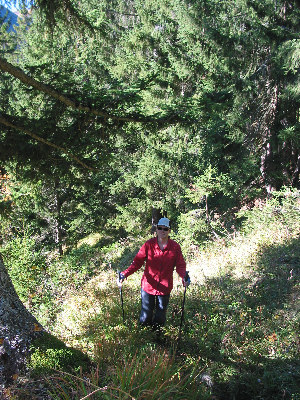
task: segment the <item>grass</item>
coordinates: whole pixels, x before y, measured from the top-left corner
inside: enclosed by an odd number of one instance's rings
[[[132,245],[129,252],[127,246],[113,246],[113,260],[105,253],[109,263],[100,265],[96,274],[90,276],[80,288],[72,286],[56,299],[60,303],[55,320],[48,324],[48,329],[70,346],[78,348],[90,357],[94,365],[88,370],[68,370],[61,364],[55,366],[56,372],[46,372],[51,399],[217,399],[300,400],[299,323],[300,209],[298,196],[285,196],[271,201],[263,207],[244,213],[244,227],[234,236],[208,246],[188,263],[192,284],[187,290],[185,308],[185,321],[179,345],[178,340],[183,290],[180,280],[176,278],[169,306],[167,322],[162,341],[146,329],[139,329],[138,322],[141,271],[132,275],[123,287],[125,321],[123,325],[119,290],[116,285],[116,270],[132,258],[136,246]]]
[[[98,368],[87,378],[87,376],[74,376],[64,373],[51,377],[52,389],[52,398],[57,399],[66,398],[70,398],[70,392],[72,392],[73,398],[119,399],[154,399],[185,399],[208,398],[201,383],[197,381],[198,374],[195,370],[188,369],[183,366],[179,368],[174,355],[170,356],[169,352],[165,351],[158,351],[153,349],[150,351],[138,351],[133,355],[127,355],[118,361],[111,367],[109,384],[103,385],[101,375]]]

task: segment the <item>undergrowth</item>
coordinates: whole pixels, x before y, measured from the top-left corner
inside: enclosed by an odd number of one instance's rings
[[[243,224],[239,231],[201,249],[188,263],[192,283],[187,292],[184,312],[185,318],[180,341],[178,341],[182,308],[183,292],[180,280],[176,279],[169,306],[167,323],[161,337],[138,326],[141,270],[129,278],[123,287],[125,321],[123,323],[119,289],[116,285],[116,271],[129,265],[138,247],[134,241],[124,240],[106,247],[82,247],[72,269],[75,274],[68,275],[68,266],[75,256],[71,253],[55,265],[62,265],[68,279],[59,278],[59,271],[48,276],[47,288],[55,294],[51,302],[39,305],[35,310],[37,316],[51,333],[59,337],[70,346],[78,348],[88,355],[93,364],[87,372],[81,369],[70,371],[59,364],[45,373],[51,399],[212,399],[273,399],[300,400],[299,323],[300,203],[299,192],[286,191],[277,194],[262,207],[240,211],[237,216]],[[71,276],[77,277],[76,267],[80,276],[78,281],[72,282]],[[44,316],[46,307],[51,319]],[[82,269],[78,268],[78,262],[86,266]],[[57,277],[58,288],[53,277]]]

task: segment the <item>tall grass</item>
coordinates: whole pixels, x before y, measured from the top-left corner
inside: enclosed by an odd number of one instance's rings
[[[115,365],[111,367],[109,372],[104,377],[99,374],[99,368],[95,369],[88,377],[76,376],[70,374],[62,373],[51,378],[52,394],[53,399],[85,399],[89,398],[98,399],[116,399],[123,400],[132,399],[167,400],[172,399],[176,400],[189,399],[208,399],[203,383],[198,379],[199,375],[199,371],[190,369],[183,365],[179,366],[175,360],[175,356],[164,350],[153,350],[150,352],[138,351],[133,355],[126,355],[125,357],[115,360]],[[102,383],[103,379],[106,379],[106,384]]]

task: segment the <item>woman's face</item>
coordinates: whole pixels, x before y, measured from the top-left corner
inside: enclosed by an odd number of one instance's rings
[[[170,229],[168,227],[164,226],[157,226],[157,229],[156,230],[158,238],[162,239],[166,239],[168,237]]]

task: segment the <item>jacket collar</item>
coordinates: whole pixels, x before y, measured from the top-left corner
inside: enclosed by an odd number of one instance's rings
[[[159,246],[157,236],[155,239],[155,246],[160,250],[161,250]],[[170,238],[168,238],[168,241],[166,247],[165,246],[164,251],[168,249],[169,249],[170,243]]]

